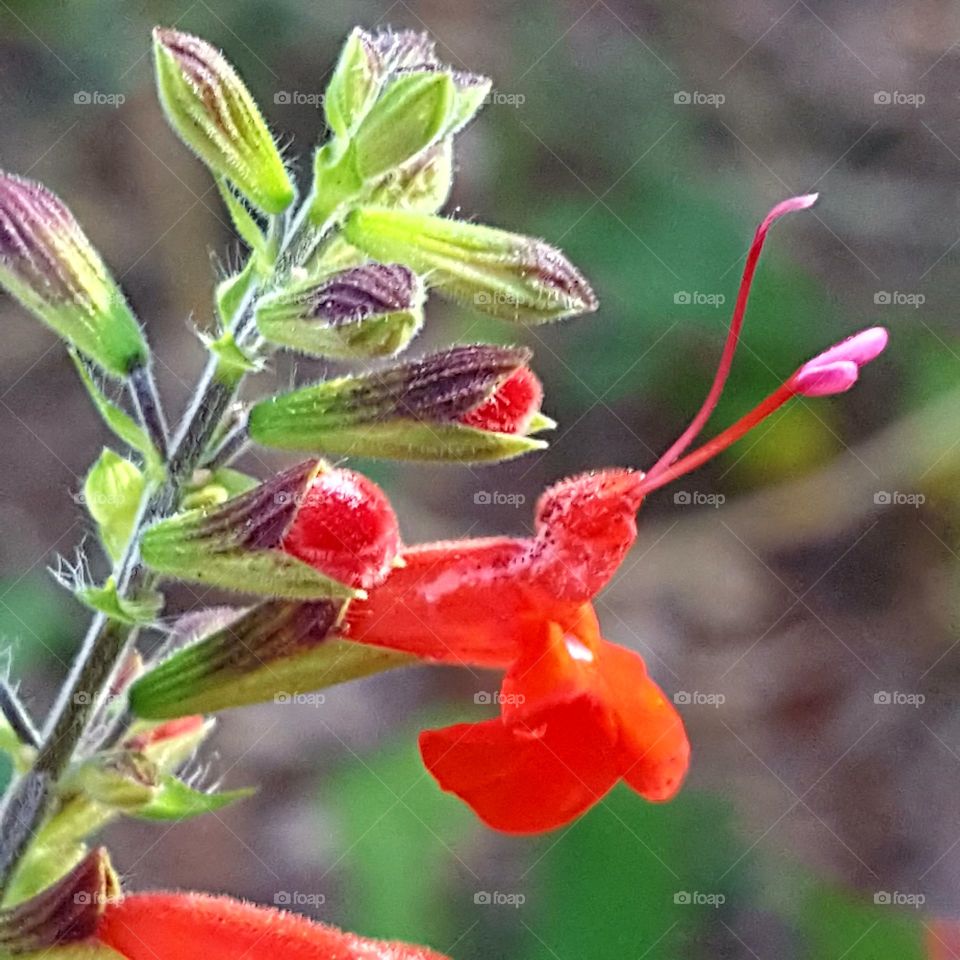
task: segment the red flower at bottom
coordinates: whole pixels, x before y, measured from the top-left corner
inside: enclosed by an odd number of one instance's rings
[[[443,788],[465,800],[485,823],[504,832],[523,833],[549,830],[569,822],[604,796],[621,778],[648,800],[663,801],[675,795],[687,770],[690,748],[680,716],[649,676],[640,655],[602,639],[592,605],[584,605],[569,626],[547,621],[505,676],[500,696],[502,713],[498,719],[422,732],[419,740],[424,763]]]
[[[191,893],[149,893],[129,896],[106,906],[96,938],[128,960],[274,960],[447,960],[443,956],[428,949],[404,944],[366,939],[324,924],[312,922],[300,916],[241,902],[230,898]]]

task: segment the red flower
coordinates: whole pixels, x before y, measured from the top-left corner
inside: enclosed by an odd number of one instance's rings
[[[688,765],[689,745],[679,716],[649,676],[639,655],[602,640],[590,601],[614,574],[637,536],[636,513],[646,495],[692,470],[729,446],[793,396],[821,396],[847,390],[857,378],[860,366],[876,357],[886,345],[886,332],[876,327],[841,343],[800,367],[785,383],[742,419],[693,452],[682,456],[711,416],[730,370],[759,253],[771,223],[782,214],[810,206],[815,196],[790,199],[774,208],[759,227],[750,250],[725,347],[709,395],[689,426],[648,473],[617,468],[566,480],[546,490],[538,505],[534,536],[521,539],[496,538],[425,545],[403,553],[404,562],[367,599],[350,604],[343,628],[349,639],[408,652],[428,660],[505,669],[499,718],[422,733],[420,743],[424,762],[443,788],[463,798],[491,827],[523,834],[556,828],[579,815],[622,779],[649,800],[667,800],[678,790]]]
[[[133,895],[106,905],[96,938],[128,960],[274,960],[446,960],[441,955],[421,947],[367,939],[294,915],[241,902],[230,898],[190,893],[150,893]]]
[[[302,496],[302,501],[291,524],[285,533],[281,546],[285,551],[333,578],[354,587],[367,588],[383,581],[401,548],[397,518],[386,495],[373,481],[352,470],[337,468],[320,471]]]

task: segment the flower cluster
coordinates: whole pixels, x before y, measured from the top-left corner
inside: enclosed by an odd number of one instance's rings
[[[0,283],[66,341],[94,406],[126,453],[105,450],[87,473],[83,492],[111,569],[100,583],[87,583],[84,563],[67,585],[94,613],[87,639],[42,736],[4,678],[0,682],[0,746],[12,755],[19,777],[0,812],[0,951],[55,960],[274,958],[325,960],[443,960],[430,950],[374,941],[225,898],[179,893],[124,894],[105,850],[90,848],[90,837],[118,817],[172,822],[217,810],[250,792],[199,790],[181,771],[210,733],[215,711],[325,687],[418,661],[502,671],[498,715],[420,733],[422,760],[441,788],[464,800],[489,827],[511,833],[540,833],[570,822],[622,781],[649,801],[666,801],[681,789],[691,749],[682,720],[636,652],[603,639],[594,604],[637,538],[637,512],[648,495],[720,453],[793,397],[823,397],[847,390],[888,342],[884,329],[865,330],[802,365],[750,413],[691,451],[717,404],[732,364],[761,247],[774,220],[814,203],[810,195],[776,205],[756,231],[714,383],[689,426],[651,469],[611,468],[560,481],[542,493],[530,535],[406,545],[387,494],[363,474],[326,458],[355,456],[461,463],[501,461],[543,448],[539,434],[557,425],[541,412],[545,392],[524,346],[457,343],[411,359],[398,357],[424,328],[426,298],[431,291],[516,325],[546,322],[595,311],[598,300],[577,267],[546,241],[440,215],[451,189],[455,138],[483,105],[491,81],[442,64],[429,37],[416,32],[352,32],[323,98],[329,137],[314,152],[311,186],[303,198],[253,97],[225,56],[201,38],[158,27],[153,45],[159,96],[172,128],[211,172],[246,252],[243,264],[217,286],[206,371],[181,424],[170,434],[152,378],[146,334],[95,251],[63,203],[41,185],[0,173]],[[261,369],[278,350],[350,362],[377,359],[379,364],[248,402],[237,391],[247,373]],[[182,580],[244,594],[247,604],[171,616],[161,588]],[[304,452],[309,458],[262,481],[231,466],[249,444]],[[107,398],[100,376],[122,379],[131,394],[127,405]],[[140,635],[166,630],[166,641],[137,650]]]

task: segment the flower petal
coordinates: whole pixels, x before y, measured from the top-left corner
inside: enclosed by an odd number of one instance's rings
[[[508,725],[499,719],[473,724],[462,724],[421,733],[419,743],[424,764],[442,788],[466,802],[483,822],[495,829],[514,834],[530,834],[552,830],[573,820],[605,795],[618,780],[613,745],[607,737],[606,715],[602,707],[589,697],[581,697],[543,712],[536,727],[521,721]]]
[[[681,717],[656,684],[647,674],[643,660],[635,652],[605,641],[600,656],[600,668],[610,693],[610,704],[618,716],[623,766],[620,770],[626,782],[643,797],[653,802],[670,799],[679,790],[689,764],[690,747]]]
[[[527,584],[528,540],[493,538],[435,544],[414,548],[403,554],[405,565],[392,571],[385,582],[371,591],[367,599],[350,604],[343,629],[345,638],[401,651],[436,662],[506,668],[518,657],[523,634],[531,620],[542,619],[547,599]]]
[[[107,907],[97,934],[99,940],[116,950],[129,960],[155,960],[175,957],[179,960],[277,960],[397,960],[445,960],[442,956],[425,948],[365,939],[324,924],[315,923],[296,915],[257,906],[226,897],[189,893],[149,893],[129,896]]]

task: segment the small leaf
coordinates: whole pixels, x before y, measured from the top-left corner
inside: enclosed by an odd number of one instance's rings
[[[94,380],[86,366],[76,351],[69,351],[78,373],[96,409],[108,427],[124,442],[143,456],[149,474],[153,476],[162,471],[162,460],[145,431],[125,412],[108,400]]]
[[[252,787],[223,792],[207,793],[193,789],[174,776],[164,776],[161,780],[159,789],[151,800],[145,805],[131,811],[131,815],[141,819],[160,821],[182,820],[218,810],[228,805],[253,795],[256,791]]]
[[[217,311],[224,328],[231,328],[250,289],[257,279],[257,275],[255,258],[251,255],[242,270],[222,280],[217,286],[215,296]]]
[[[261,227],[242,199],[224,178],[217,177],[216,182],[222,198],[227,208],[237,232],[252,252],[251,261],[258,257],[264,258],[267,254],[267,239]]]
[[[145,625],[155,622],[163,606],[163,598],[158,594],[149,594],[136,598],[124,598],[119,593],[114,578],[110,577],[102,587],[88,587],[80,589],[76,592],[77,599],[88,607],[104,614],[113,620],[131,626]]]
[[[101,539],[111,558],[115,561],[123,554],[134,529],[145,487],[145,481],[142,473],[136,466],[109,449],[104,449],[87,474],[84,485],[84,501],[90,514],[97,523]]]
[[[207,348],[217,359],[217,377],[223,382],[229,384],[236,384],[247,374],[261,369],[261,363],[249,357],[237,343],[231,331],[227,330],[221,336],[207,344]]]

